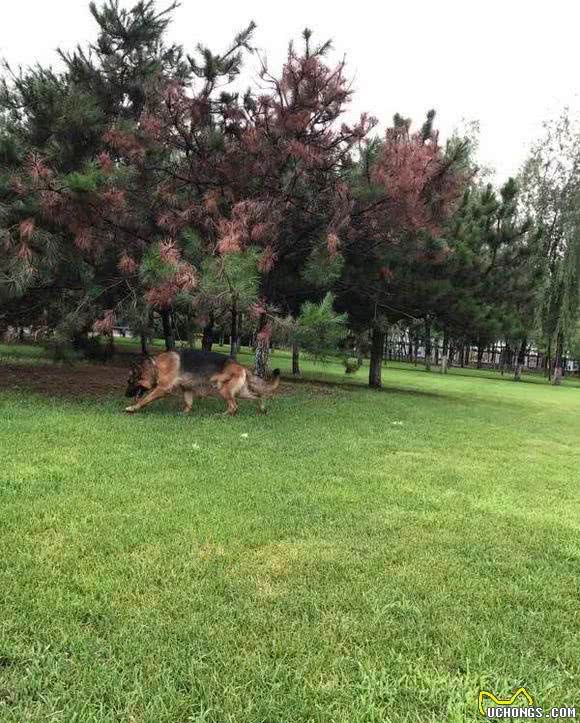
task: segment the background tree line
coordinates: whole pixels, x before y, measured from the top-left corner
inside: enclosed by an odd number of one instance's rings
[[[347,355],[370,356],[369,385],[379,387],[388,330],[405,326],[424,345],[426,366],[430,367],[435,337],[442,372],[447,369],[450,353],[471,344],[482,350],[501,340],[506,361],[517,377],[531,344],[546,352],[548,373],[558,381],[563,358],[578,350],[579,237],[578,218],[580,146],[578,129],[566,115],[549,125],[519,176],[497,189],[480,181],[472,138],[456,135],[441,144],[432,110],[415,130],[410,119],[397,115],[382,136],[376,133],[377,120],[364,114],[353,124],[342,121],[354,93],[344,64],[329,61],[330,42],[316,43],[307,29],[298,45],[291,44],[282,69],[271,69],[253,48],[254,24],[250,22],[221,53],[200,45],[192,53],[166,40],[174,4],[163,10],[145,0],[126,10],[112,0],[89,7],[99,29],[93,44],[60,54],[61,71],[39,66],[15,71],[5,64],[0,93],[0,326],[45,328],[54,338],[81,343],[93,332],[110,335],[115,324],[126,324],[141,337],[143,352],[152,333],[161,332],[168,349],[200,332],[206,350],[224,332],[235,355],[242,335],[255,346],[257,372],[265,374],[272,337],[292,346],[297,374],[300,348],[320,357],[341,346]],[[259,65],[259,78],[253,87],[239,91],[240,74],[244,61]]]

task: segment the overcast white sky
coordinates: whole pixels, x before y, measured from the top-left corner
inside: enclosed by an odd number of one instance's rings
[[[337,55],[346,54],[356,90],[354,111],[365,110],[387,123],[396,110],[420,122],[426,110],[434,106],[444,136],[465,119],[481,121],[480,161],[496,168],[498,182],[517,171],[531,142],[540,133],[542,120],[558,113],[566,103],[580,112],[580,46],[578,42],[580,3],[576,0],[433,0],[367,2],[314,0],[255,0],[247,2],[232,0],[183,0],[170,33],[172,38],[192,49],[198,41],[220,50],[252,18],[259,24],[254,43],[267,55],[271,70],[282,64],[289,38],[297,37],[305,26],[312,28],[320,40],[332,37]],[[55,49],[58,45],[66,49],[95,37],[95,27],[86,0],[0,0],[0,52],[12,65],[56,62]]]

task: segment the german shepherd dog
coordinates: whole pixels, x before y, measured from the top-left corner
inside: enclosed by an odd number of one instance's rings
[[[219,353],[195,350],[182,350],[161,353],[154,358],[148,357],[141,362],[133,365],[126,392],[126,397],[136,397],[135,403],[124,410],[132,414],[154,401],[173,393],[181,392],[184,400],[184,413],[190,413],[194,397],[203,397],[208,395],[213,387],[226,402],[228,415],[235,415],[238,409],[236,398],[258,400],[258,412],[265,413],[264,398],[270,396],[279,387],[280,372],[277,368],[273,373],[274,378],[272,382],[266,382],[253,374],[231,357]]]

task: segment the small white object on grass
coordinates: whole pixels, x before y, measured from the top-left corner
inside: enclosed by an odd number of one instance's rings
[[[392,425],[401,426],[403,425],[403,422],[401,421],[394,421],[393,420]]]
[[[247,433],[241,433],[240,437],[244,439],[248,438],[249,436],[249,434]]]
[[[200,445],[198,443],[194,443],[192,446],[193,451],[194,450],[198,450],[200,449]]]

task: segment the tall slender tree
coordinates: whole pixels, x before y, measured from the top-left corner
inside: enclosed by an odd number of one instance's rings
[[[544,136],[534,147],[522,171],[523,205],[542,229],[542,256],[545,266],[544,282],[541,286],[538,305],[540,312],[537,317],[540,341],[548,359],[548,371],[556,383],[561,379],[564,353],[574,335],[579,311],[580,283],[580,228],[579,223],[580,201],[580,129],[565,111],[561,117],[546,124]]]

